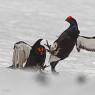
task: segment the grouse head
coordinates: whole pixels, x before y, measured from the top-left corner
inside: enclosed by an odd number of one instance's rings
[[[64,20],[70,23],[70,25],[74,25],[77,24],[76,20],[71,16],[69,16]]]
[[[41,55],[45,53],[45,47],[44,46],[40,44],[43,39],[38,39],[40,40],[37,40],[35,44],[34,44],[32,48],[34,51],[36,53]]]

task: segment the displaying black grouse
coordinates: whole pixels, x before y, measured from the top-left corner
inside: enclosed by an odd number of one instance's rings
[[[44,65],[46,57],[46,50],[44,46],[39,43],[44,39],[38,39],[40,40],[36,40],[38,41],[33,45],[31,51],[30,49],[30,54],[28,59],[27,60],[25,67],[25,68],[28,67],[29,67],[29,68],[34,66],[38,66],[43,69],[44,67]]]
[[[55,71],[55,67],[59,61],[64,59],[69,56],[69,55],[73,49],[76,43],[77,39],[77,37],[78,37],[80,32],[79,32],[77,23],[75,19],[71,16],[67,17],[65,21],[67,21],[69,24],[70,22],[70,24],[69,28],[62,33],[59,37],[53,44],[53,46],[50,46],[47,41],[47,45],[49,49],[49,51],[51,55],[50,54],[50,58],[49,61],[50,59],[51,70],[54,71]]]

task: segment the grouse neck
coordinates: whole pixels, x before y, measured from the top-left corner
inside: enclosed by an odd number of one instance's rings
[[[77,22],[74,22],[70,23],[69,29],[70,28],[72,27],[77,29],[78,31],[78,27]]]

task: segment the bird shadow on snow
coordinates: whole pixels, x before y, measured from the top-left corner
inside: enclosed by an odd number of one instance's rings
[[[32,67],[32,69],[28,68],[29,69],[24,69],[24,71],[29,72],[30,72],[34,73],[34,77],[31,77],[34,79],[35,83],[36,83],[43,86],[49,86],[50,85],[52,80],[51,80],[53,75],[53,78],[55,75],[55,77],[59,76],[59,73],[55,73],[49,72],[46,70],[33,69]]]
[[[35,81],[41,85],[49,85],[50,81],[49,77],[48,79],[48,74],[47,74],[44,72],[38,72],[38,74],[36,74],[35,79]]]

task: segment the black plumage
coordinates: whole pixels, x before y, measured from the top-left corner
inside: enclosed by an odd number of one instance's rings
[[[69,16],[70,17],[67,17],[66,21],[70,23],[70,24],[69,28],[62,33],[56,41],[55,40],[53,46],[50,47],[50,51],[51,55],[50,54],[50,59],[51,70],[54,71],[55,71],[55,67],[59,61],[64,59],[69,56],[69,55],[73,49],[76,43],[77,39],[77,37],[78,37],[80,32],[79,32],[77,23],[75,19],[73,17]],[[52,61],[51,60],[52,60],[52,56],[56,56],[54,57],[58,58],[58,60]]]
[[[25,67],[25,68],[29,67],[28,68],[35,66],[39,66],[40,68],[44,68],[44,65],[46,57],[46,50],[44,46],[39,43],[43,40],[42,39],[38,39],[40,40],[37,40],[35,44],[33,45],[31,51],[30,49],[30,54],[28,59],[27,60]]]

